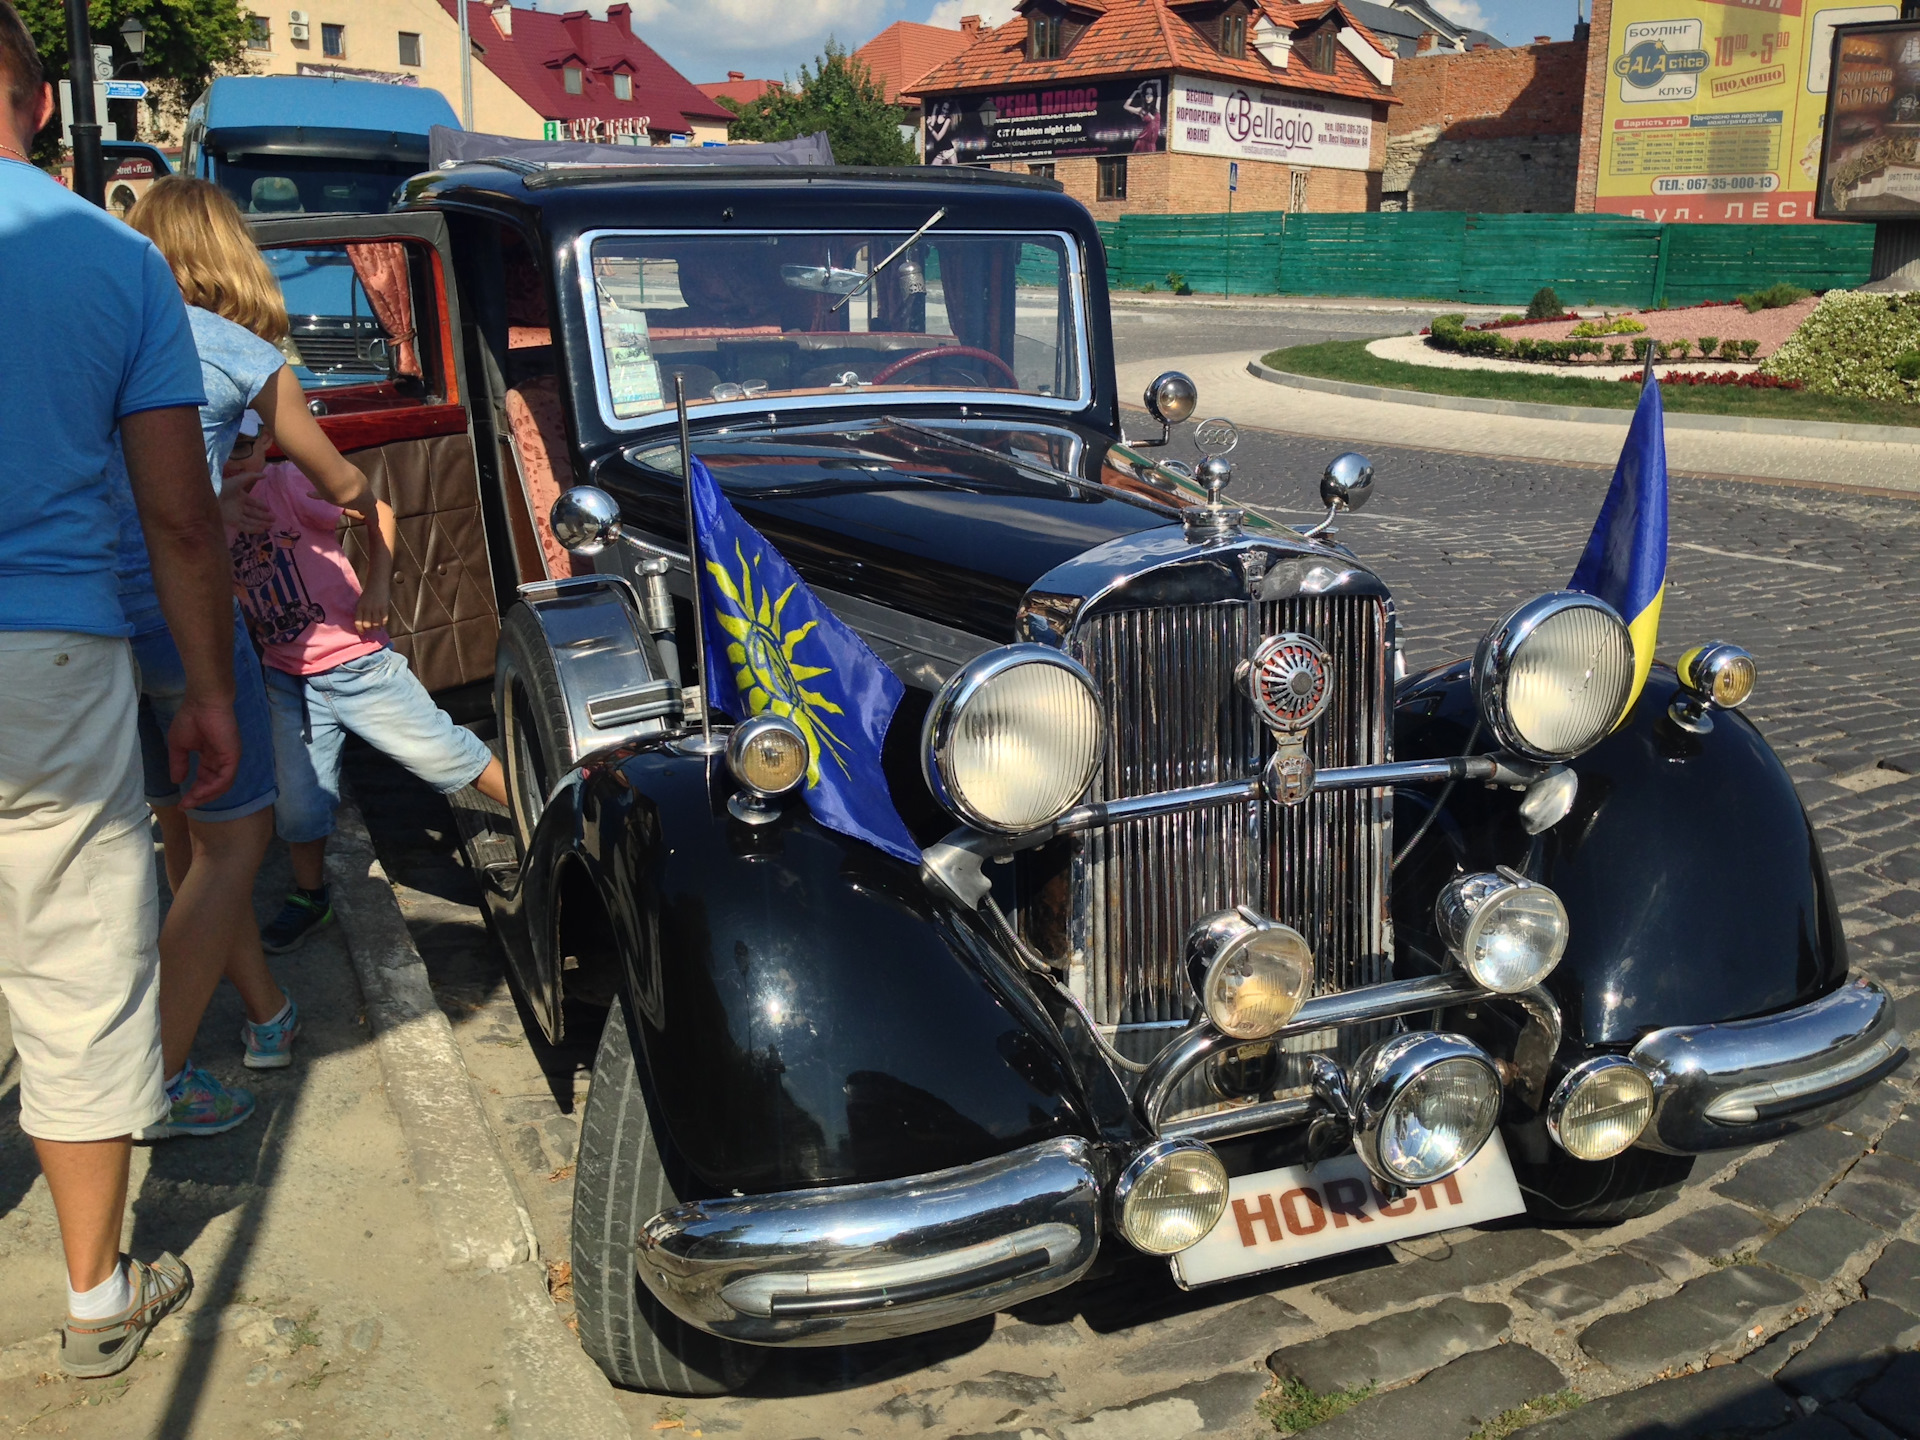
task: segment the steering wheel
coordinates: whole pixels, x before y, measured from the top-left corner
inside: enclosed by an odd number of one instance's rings
[[[986,362],[1000,371],[1015,390],[1021,387],[1016,374],[999,356],[984,348],[964,346],[936,346],[916,352],[886,366],[874,375],[868,384],[877,385],[883,383],[909,367],[927,360],[966,357]]]

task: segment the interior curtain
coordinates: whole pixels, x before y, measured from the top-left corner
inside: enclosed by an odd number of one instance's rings
[[[416,339],[405,243],[397,241],[349,243],[345,248],[356,275],[369,296],[376,315],[391,338],[395,350],[397,374],[417,377],[422,374]]]
[[[1019,244],[970,238],[937,243],[942,294],[954,333],[962,344],[990,351],[1009,363],[1013,362],[1014,305],[1015,297],[1014,274]]]

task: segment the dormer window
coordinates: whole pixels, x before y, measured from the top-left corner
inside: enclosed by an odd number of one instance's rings
[[[1059,58],[1062,52],[1062,38],[1063,18],[1059,13],[1036,9],[1029,15],[1029,41],[1028,58],[1035,60],[1049,60]]]
[[[1218,51],[1225,57],[1237,59],[1245,58],[1247,31],[1247,20],[1244,11],[1230,10],[1220,17]]]
[[[1322,73],[1335,73],[1338,44],[1337,26],[1329,24],[1323,26],[1295,47],[1301,54],[1309,68]]]
[[[584,72],[580,67],[570,65],[563,68],[563,82],[565,93],[578,96],[583,94],[584,88]]]
[[[620,101],[632,101],[632,75],[623,72],[613,74],[612,78],[612,87],[614,98]]]

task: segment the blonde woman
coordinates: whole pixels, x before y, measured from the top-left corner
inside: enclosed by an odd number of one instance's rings
[[[178,653],[158,611],[141,533],[129,504],[123,507],[118,569],[141,682],[140,724],[147,797],[161,823],[173,902],[160,935],[160,1009],[169,1116],[143,1138],[218,1134],[247,1120],[254,1107],[252,1095],[191,1064],[190,1051],[208,1002],[223,972],[235,986],[245,1006],[244,1063],[252,1069],[289,1065],[300,1016],[267,967],[252,910],[252,888],[272,832],[276,786],[270,719],[259,663],[235,605],[233,659],[242,750],[238,773],[227,792],[205,805],[182,809],[180,781],[170,774],[163,738],[185,688]],[[155,244],[171,269],[186,302],[208,402],[200,412],[210,482],[217,494],[246,411],[253,410],[278,433],[281,446],[326,498],[365,519],[375,515],[375,500],[362,472],[342,458],[311,417],[304,394],[274,343],[288,333],[283,298],[232,201],[213,184],[173,176],[157,183],[134,207],[127,221]],[[243,518],[244,497],[238,491],[221,497],[230,523]],[[372,525],[369,540],[382,544],[379,525]]]

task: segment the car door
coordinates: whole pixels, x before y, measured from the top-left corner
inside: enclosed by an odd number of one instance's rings
[[[446,224],[437,213],[283,216],[250,219],[253,234],[287,300],[291,332],[284,348],[320,425],[339,450],[367,474],[377,495],[394,509],[398,526],[390,636],[428,690],[459,711],[485,710],[498,633],[498,606],[475,458],[469,387],[459,337],[462,333]],[[358,564],[364,549],[358,532],[349,532],[346,547]]]

